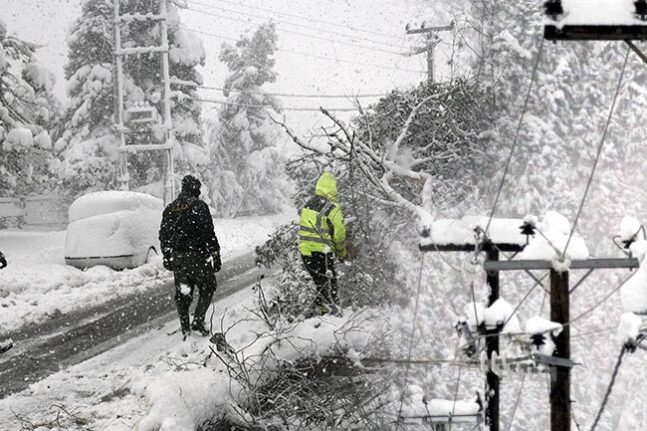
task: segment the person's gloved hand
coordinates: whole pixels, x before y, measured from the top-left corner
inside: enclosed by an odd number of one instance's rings
[[[222,265],[221,261],[220,252],[221,251],[217,250],[213,252],[212,253],[211,257],[212,259],[212,263],[214,272],[218,273],[221,269]]]
[[[174,270],[173,265],[173,254],[171,249],[165,249],[162,251],[163,257],[163,267],[169,271],[173,271]]]
[[[5,257],[0,251],[0,269],[7,267],[7,262]]]

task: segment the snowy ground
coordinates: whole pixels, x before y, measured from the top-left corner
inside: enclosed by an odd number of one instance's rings
[[[151,331],[99,356],[55,374],[30,386],[27,390],[0,400],[0,430],[28,429],[103,430],[107,431],[146,430],[191,431],[215,414],[229,412],[234,402],[241,399],[240,387],[230,383],[225,367],[215,356],[206,361],[210,351],[208,338],[194,336],[186,342],[182,342],[177,334],[169,336],[167,332],[175,328],[176,322],[169,322],[158,330]],[[369,342],[368,328],[342,330],[351,312],[343,318],[333,317],[315,318],[301,322],[289,332],[290,341],[276,344],[271,348],[278,357],[294,359],[297,354],[305,352],[314,356],[326,354],[333,348],[342,345],[355,355]],[[239,292],[215,304],[213,310],[216,321],[226,313],[225,327],[238,323],[228,334],[228,340],[235,349],[240,350],[239,357],[252,358],[274,342],[265,324],[250,314],[257,294],[250,288]]]
[[[24,325],[41,322],[52,316],[98,305],[119,297],[149,290],[162,284],[170,282],[172,275],[163,269],[159,262],[130,270],[114,271],[106,267],[96,267],[82,271],[64,264],[63,248],[66,232],[0,231],[0,248],[6,256],[9,266],[0,272],[0,335],[17,329]],[[271,217],[251,217],[226,220],[213,220],[222,249],[222,256],[225,261],[249,252],[266,240],[276,227],[291,220],[293,216],[285,214]]]

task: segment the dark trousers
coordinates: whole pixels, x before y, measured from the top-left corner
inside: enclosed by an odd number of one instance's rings
[[[309,256],[302,256],[305,268],[311,276],[317,288],[317,296],[315,300],[315,305],[321,305],[332,304],[339,305],[337,285],[337,278],[334,266],[334,258],[332,253],[322,253],[314,252]]]
[[[174,254],[174,282],[176,291],[175,295],[175,299],[181,326],[183,332],[188,332],[190,329],[190,324],[189,309],[193,299],[193,294],[196,287],[199,293],[198,301],[194,315],[194,321],[204,321],[206,313],[211,303],[212,297],[216,290],[217,284],[214,270],[206,254],[195,252],[187,252]]]

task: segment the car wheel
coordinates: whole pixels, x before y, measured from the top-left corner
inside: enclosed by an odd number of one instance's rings
[[[147,251],[145,260],[144,262],[145,264],[152,263],[155,258],[156,258],[158,254],[155,248],[154,247],[150,247]]]

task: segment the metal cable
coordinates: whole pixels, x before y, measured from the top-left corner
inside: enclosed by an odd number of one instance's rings
[[[623,347],[619,355],[614,369],[612,375],[611,380],[607,388],[606,392],[599,410],[591,428],[590,431],[594,431],[596,428],[607,404],[612,390],[616,380],[624,355],[626,352],[626,347]]]
[[[416,297],[415,303],[413,320],[407,359],[409,361],[411,360],[413,348],[414,338],[414,334],[417,321],[417,317],[419,309],[419,302],[421,290],[421,282],[424,263],[425,254],[421,254],[421,259]],[[406,368],[404,382],[405,387],[402,391],[400,400],[400,404],[398,412],[398,418],[400,418],[402,414],[403,405],[404,401],[404,397],[406,386],[408,380],[410,368],[410,362]]]
[[[613,115],[620,90],[627,66],[630,50],[628,47],[627,50],[624,61],[618,81],[612,103],[598,148],[591,172],[587,182],[585,190],[582,198],[574,221],[567,241],[561,256],[564,259],[565,254],[574,233],[591,185],[606,138],[611,120]]]
[[[505,181],[506,176],[507,176],[513,155],[517,145],[520,132],[523,121],[528,105],[532,88],[536,77],[536,74],[543,49],[544,43],[544,39],[542,38],[540,46],[532,72],[531,79],[527,92],[522,110],[511,149],[506,162],[503,175],[496,194],[494,203],[485,230],[485,235],[487,235],[488,230],[495,212]]]

